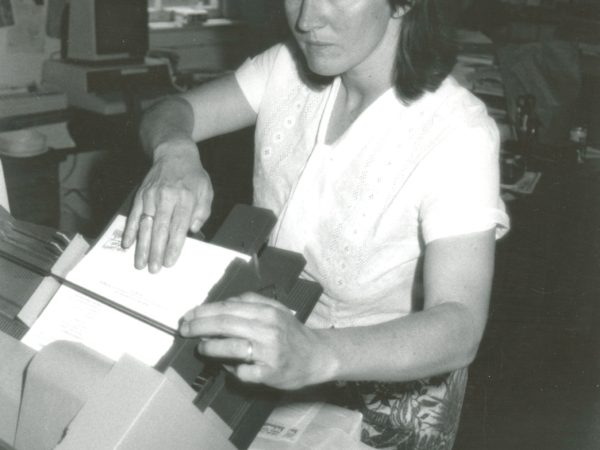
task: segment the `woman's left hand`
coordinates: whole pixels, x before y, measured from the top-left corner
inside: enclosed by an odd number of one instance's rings
[[[326,372],[322,364],[333,359],[325,357],[326,351],[324,344],[318,337],[318,331],[310,329],[297,320],[291,310],[276,301],[254,293],[246,293],[221,302],[200,305],[186,314],[180,327],[180,334],[185,337],[199,337],[204,338],[198,346],[199,353],[210,357],[241,360],[240,364],[229,368],[243,382],[260,383],[276,388],[290,390],[325,381],[323,377]]]

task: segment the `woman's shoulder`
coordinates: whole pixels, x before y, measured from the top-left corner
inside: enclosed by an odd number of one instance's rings
[[[415,133],[414,143],[418,153],[426,161],[430,162],[423,167],[430,167],[447,164],[446,160],[471,160],[475,156],[479,158],[495,158],[499,150],[499,133],[495,122],[488,114],[484,103],[449,76],[436,91],[427,94],[414,104],[415,110],[414,115],[419,132]]]
[[[263,70],[269,72],[273,71],[276,67],[290,63],[291,59],[291,49],[283,41],[268,48],[249,58],[249,62],[253,65],[259,67]]]
[[[474,134],[482,134],[487,136],[489,140],[493,141],[497,140],[497,127],[494,119],[489,116],[486,105],[477,97],[467,89],[459,84],[453,77],[449,75],[435,92],[428,94],[428,98],[424,99],[424,107],[430,111],[430,122],[441,132],[447,134],[468,136]]]
[[[283,42],[275,45],[246,60],[235,72],[235,76],[238,83],[253,109],[258,112],[262,105],[276,103],[287,97],[286,93],[294,89],[299,89],[302,85],[302,81],[298,71],[299,64],[295,50],[290,43]]]
[[[447,109],[453,111],[455,119],[470,124],[476,123],[487,124],[494,121],[489,115],[486,106],[483,101],[467,89],[458,83],[452,76],[448,76],[439,89],[440,96],[443,96],[445,100],[444,103]]]
[[[268,48],[250,59],[252,63],[259,66],[267,72],[274,73],[278,76],[282,76],[288,74],[291,76],[298,75],[302,70],[302,64],[301,53],[291,41],[282,41]]]

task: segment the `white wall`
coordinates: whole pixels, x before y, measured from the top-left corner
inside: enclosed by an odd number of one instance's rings
[[[36,7],[31,0],[12,0],[16,25],[0,28],[0,86],[25,86],[30,83],[40,81],[42,64],[44,60],[60,50],[60,44],[58,39],[46,38],[45,33],[45,7]]]

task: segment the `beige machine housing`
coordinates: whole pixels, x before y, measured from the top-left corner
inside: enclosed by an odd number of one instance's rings
[[[37,353],[6,334],[0,332],[0,354],[12,363],[0,365],[0,440],[12,445],[18,450],[43,450],[47,449],[72,450],[121,450],[177,448],[183,450],[235,450],[229,439],[232,430],[209,408],[202,413],[192,402],[196,393],[173,371],[162,374],[126,355],[115,363],[79,344],[63,341],[52,343]]]

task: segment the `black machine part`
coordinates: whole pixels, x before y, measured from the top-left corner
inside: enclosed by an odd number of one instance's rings
[[[258,259],[248,263],[238,258],[231,264],[220,282],[216,284],[208,295],[207,302],[219,301],[251,291],[276,299],[295,312],[295,316],[299,321],[305,322],[322,292],[322,288],[316,283],[298,278],[305,265],[305,259],[301,254],[265,246],[276,219],[271,211],[237,204],[211,242],[252,256]],[[177,336],[172,347],[155,368],[163,372],[171,366],[184,380],[198,391],[194,404],[200,409],[212,408],[233,430],[229,440],[239,449],[247,449],[280,398],[281,392],[267,387],[241,383],[222,368],[222,362],[199,357],[196,350],[199,340]]]

